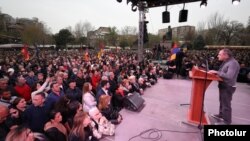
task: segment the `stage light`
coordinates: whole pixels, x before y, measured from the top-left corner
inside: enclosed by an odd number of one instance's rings
[[[185,8],[185,2],[183,8],[179,13],[179,22],[186,22],[187,20],[188,14],[188,10],[183,9]]]
[[[170,12],[167,11],[167,5],[166,7],[166,12],[165,10],[162,14],[162,23],[169,23],[170,21]]]
[[[200,5],[201,8],[206,8],[207,4],[207,0],[202,0],[201,4]]]
[[[232,0],[233,5],[238,5],[240,2],[240,0]]]
[[[188,10],[183,9],[183,11],[182,9],[179,13],[179,22],[186,22],[187,20],[188,14]]]
[[[170,21],[170,12],[166,11],[165,10],[162,14],[162,23],[169,23]]]

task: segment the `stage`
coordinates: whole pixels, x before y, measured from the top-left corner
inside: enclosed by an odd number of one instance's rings
[[[201,141],[202,136],[200,132],[201,130],[196,126],[192,126],[182,123],[187,121],[187,114],[189,105],[184,105],[190,103],[192,81],[188,79],[164,79],[160,78],[157,84],[146,90],[143,96],[145,100],[145,107],[139,112],[134,112],[124,109],[121,112],[123,119],[122,123],[116,126],[115,136],[106,136],[100,141],[127,141],[131,139],[131,141],[144,141],[148,140],[161,141]],[[250,124],[250,92],[250,86],[244,83],[237,83],[237,89],[233,97],[232,104],[233,117],[232,118],[232,124]],[[208,116],[212,124],[216,121],[208,115],[216,113],[217,115],[219,107],[217,81],[211,83],[207,90],[205,94],[204,110]],[[148,132],[142,135],[142,136],[135,137],[148,129]],[[150,131],[157,131],[158,130],[163,130],[159,132],[154,132],[150,135]],[[150,136],[152,139],[145,139]],[[185,104],[181,107],[180,104]],[[136,138],[130,139],[134,137]]]

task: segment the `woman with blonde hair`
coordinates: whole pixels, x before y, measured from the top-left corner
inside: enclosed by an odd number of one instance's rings
[[[46,141],[48,140],[43,134],[39,133],[33,133],[28,127],[21,125],[16,127],[11,130],[10,131],[7,135],[5,141],[36,141],[34,140],[39,141]]]
[[[77,113],[74,118],[73,126],[69,134],[69,141],[98,141],[98,137],[99,138],[102,136],[94,137],[96,136],[92,134],[94,133],[92,132],[97,133],[97,129],[94,127],[92,127],[90,126],[91,120],[87,113],[82,111],[81,111]]]
[[[91,118],[92,119],[91,126],[92,127],[95,129],[97,129],[98,132],[94,132],[94,129],[93,131],[94,135],[98,135],[99,138],[103,137],[101,136],[103,135],[107,135],[111,136],[115,134],[115,125],[111,123],[111,122],[107,120],[105,116],[103,116],[99,109],[96,107],[94,107],[89,110],[89,115]],[[95,134],[96,133],[98,134]]]
[[[114,124],[118,124],[122,121],[122,117],[119,113],[119,111],[115,110],[110,103],[111,101],[111,96],[107,95],[101,95],[99,99],[99,101],[98,108],[104,117],[112,123]]]

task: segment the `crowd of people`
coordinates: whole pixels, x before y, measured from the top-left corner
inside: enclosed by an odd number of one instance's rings
[[[81,52],[73,50],[68,51],[41,51],[38,56],[34,56],[28,61],[23,59],[22,55],[15,51],[6,51],[1,56],[0,97],[0,140],[12,141],[18,140],[22,137],[25,140],[41,140],[41,138],[48,140],[73,141],[98,140],[105,136],[111,136],[115,135],[115,126],[123,121],[123,116],[119,113],[122,108],[129,106],[126,100],[129,95],[137,95],[141,96],[146,88],[150,87],[156,83],[160,72],[160,67],[155,65],[146,59],[142,62],[138,62],[135,53],[129,51],[125,52],[108,52],[104,53],[99,57],[96,52]]]
[[[181,49],[180,52],[176,52],[176,59],[174,60],[170,60],[170,51],[167,51],[164,56],[167,61],[166,65],[168,66],[168,72],[171,72],[185,78],[188,77],[188,71],[190,71],[193,66],[197,66],[204,69],[213,70],[218,70],[221,64],[221,63],[216,56],[218,55],[219,50],[189,50],[185,52]],[[240,71],[237,80],[237,82],[250,83],[250,62],[249,64],[250,56],[250,50],[246,50],[246,49],[241,50],[235,49],[236,50],[232,50],[233,55],[240,65]]]
[[[218,70],[221,63],[215,58],[217,51],[190,51],[177,53],[176,60],[171,60],[168,51],[160,55],[167,57],[167,68],[161,68],[160,64],[156,64],[152,63],[153,52],[145,52],[143,61],[137,62],[137,53],[132,51],[110,51],[99,55],[94,51],[90,51],[68,50],[69,51],[41,51],[37,53],[29,60],[24,60],[22,55],[17,51],[5,51],[0,54],[0,115],[0,140],[12,141],[21,139],[26,140],[48,140],[73,141],[98,140],[105,136],[111,136],[115,135],[115,126],[122,123],[123,117],[119,112],[122,108],[129,106],[125,99],[130,95],[143,95],[145,89],[152,86],[157,83],[158,78],[165,75],[170,72],[174,75],[184,77],[188,77],[188,73],[194,65],[204,67],[204,60],[208,60],[209,69]],[[241,67],[238,79],[243,79],[248,82],[247,75],[250,71],[249,56],[249,52],[235,50],[234,53]]]

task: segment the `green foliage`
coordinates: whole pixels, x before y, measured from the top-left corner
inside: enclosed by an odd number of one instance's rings
[[[79,42],[83,44],[87,44],[87,37],[80,37],[79,40]]]
[[[250,17],[249,15],[248,22],[246,29],[247,33],[250,34]]]
[[[198,35],[194,40],[193,45],[193,49],[198,50],[204,49],[205,45],[205,43],[204,38],[200,35]]]
[[[118,31],[116,27],[111,27],[110,30],[110,34],[109,32],[106,36],[105,34],[105,39],[108,44],[108,45],[115,46],[117,45],[118,35],[117,31],[118,33]]]
[[[131,47],[135,44],[134,43],[137,39],[137,35],[120,35],[119,38],[119,43],[118,43],[120,47],[122,47],[123,48],[128,46]]]
[[[54,36],[57,47],[57,49],[62,49],[66,47],[66,44],[72,42],[74,39],[71,33],[68,29],[63,29],[59,31],[60,32],[54,35],[56,36]]]
[[[161,41],[161,37],[159,35],[155,35],[150,33],[148,35],[149,40],[147,44],[144,45],[144,47],[149,48],[153,47],[154,45],[159,43]]]
[[[45,38],[46,34],[45,32],[42,24],[32,24],[24,26],[23,30],[21,32],[21,37],[23,42],[29,44],[33,44],[37,43],[39,44],[43,43],[43,39]]]
[[[130,45],[128,44],[127,40],[122,39],[119,44],[119,46],[123,48],[123,49],[128,46]]]

